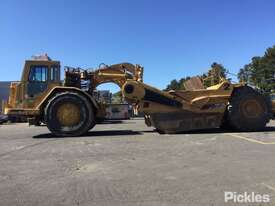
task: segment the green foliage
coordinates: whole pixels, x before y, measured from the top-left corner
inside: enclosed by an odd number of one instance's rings
[[[227,71],[222,64],[217,64],[219,63],[214,62],[208,72],[203,74],[200,79],[204,79],[204,86],[207,87],[217,84],[220,82],[220,78],[226,78],[226,73]],[[187,78],[182,78],[179,80],[174,79],[168,84],[165,90],[165,91],[174,90],[185,90],[184,86],[184,82],[190,79],[190,77],[185,77]]]
[[[222,64],[219,64],[215,62],[211,65],[211,67],[208,71],[208,72],[202,75],[202,79],[204,79],[204,83],[203,81],[205,87],[213,86],[214,85],[220,83],[221,78],[226,78],[226,73],[227,71]]]
[[[167,86],[165,90],[165,91],[174,90],[185,90],[184,85],[184,83],[185,81],[190,79],[190,77],[185,77],[187,78],[182,78],[179,80],[175,80],[177,79],[172,80]]]
[[[123,103],[123,101],[122,92],[121,91],[114,93],[112,96],[112,103]]]
[[[256,56],[251,59],[251,62],[239,70],[238,77],[239,81],[248,83],[253,85],[266,92],[275,92],[275,46],[272,47],[268,48],[263,56]],[[201,78],[205,81],[203,81],[205,88],[219,83],[221,78],[226,78],[227,69],[221,64],[214,62],[211,66],[207,73],[202,74]],[[185,78],[181,78],[180,80],[173,79],[170,83],[166,88],[165,91],[172,90],[184,90],[184,82],[191,78],[189,77]]]
[[[238,74],[238,77],[240,81],[249,83],[254,85],[262,90],[266,92],[270,92],[275,90],[275,46],[272,47],[267,49],[263,57],[257,56],[252,58],[250,63],[241,68]]]

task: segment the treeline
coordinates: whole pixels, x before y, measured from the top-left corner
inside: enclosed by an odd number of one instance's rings
[[[212,86],[213,85],[218,84],[221,78],[227,78],[227,69],[221,64],[214,62],[211,66],[211,67],[208,71],[208,72],[197,76],[203,80],[203,85],[206,87]],[[165,90],[167,91],[172,90],[185,90],[184,86],[184,82],[190,79],[192,77],[187,76],[186,78],[182,78],[179,80],[174,79],[168,84]]]
[[[238,79],[243,82],[246,82],[255,86],[266,92],[270,92],[275,90],[275,46],[272,47],[267,49],[264,55],[265,56],[256,56],[252,58],[250,63],[245,65],[243,68],[241,68],[238,74]]]
[[[240,69],[237,75],[240,82],[245,82],[256,87],[261,90],[267,92],[275,92],[275,46],[267,49],[264,56],[257,56],[252,58],[250,63],[246,64],[243,68]],[[219,83],[220,78],[227,78],[228,70],[221,64],[214,62],[211,66],[207,73],[198,76],[203,80],[204,87],[208,87],[213,85]],[[168,84],[165,90],[184,90],[184,82],[191,77],[185,77],[187,78],[182,78],[178,80],[174,79]]]

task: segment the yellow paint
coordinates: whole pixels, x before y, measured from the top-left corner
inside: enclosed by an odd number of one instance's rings
[[[224,134],[226,135],[230,135],[230,136],[245,140],[251,142],[264,145],[275,145],[275,142],[265,142],[257,140],[250,138],[245,137],[237,134],[231,133],[229,134]]]
[[[262,185],[263,185],[274,192],[275,192],[275,187],[273,187],[265,183],[262,183]]]
[[[79,167],[79,165],[76,169],[77,171],[84,172],[94,172],[98,170],[99,169],[99,165],[97,164],[88,164],[84,165]]]
[[[77,105],[70,103],[65,103],[60,106],[59,107],[57,111],[57,117],[60,123],[64,126],[72,126],[78,124],[80,121],[80,109]]]

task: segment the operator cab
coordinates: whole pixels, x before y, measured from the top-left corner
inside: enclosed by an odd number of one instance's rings
[[[6,107],[12,109],[28,109],[35,108],[40,101],[47,93],[50,90],[56,86],[61,86],[60,75],[60,61],[54,61],[49,57],[45,54],[46,55],[33,56],[31,60],[26,60],[23,70],[21,80],[20,82],[12,82],[10,88],[10,92],[9,99],[8,103]]]
[[[33,56],[33,60],[26,60],[25,65],[21,81],[27,83],[26,88],[26,93],[27,97],[32,98],[34,98],[47,90],[52,86],[54,85],[55,86],[60,85],[60,62],[58,61],[52,61],[50,57],[48,57],[46,53],[45,55],[37,56]]]

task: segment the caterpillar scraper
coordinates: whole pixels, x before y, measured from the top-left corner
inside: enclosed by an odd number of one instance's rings
[[[65,68],[65,78],[62,84],[60,80],[60,62],[51,60],[46,54],[26,61],[20,82],[12,83],[10,89],[10,96],[8,104],[5,107],[5,113],[10,116],[26,116],[29,120],[30,124],[37,124],[41,122],[45,123],[51,132],[57,136],[81,136],[94,127],[98,120],[104,116],[104,104],[96,100],[93,94],[96,87],[100,84],[108,82],[113,82],[121,87],[124,98],[130,103],[134,104],[140,112],[144,113],[146,125],[155,127],[159,133],[178,133],[193,130],[224,127],[236,130],[247,131],[253,131],[263,129],[272,117],[272,108],[270,99],[252,88],[244,84],[231,84],[228,80],[223,80],[218,84],[207,88],[203,88],[202,84],[198,78],[194,78],[185,83],[187,90],[183,91],[173,91],[165,92],[143,83],[143,68],[139,65],[135,65],[128,63],[117,64],[109,66],[105,65],[101,66],[95,70],[82,70],[78,68]]]
[[[97,69],[87,70],[83,70],[79,68],[65,67],[65,77],[63,82],[60,78],[60,62],[53,60],[46,55],[40,56],[35,56],[30,60],[26,60],[22,74],[21,81],[11,83],[10,88],[9,100],[4,107],[4,113],[9,116],[9,119],[20,119],[23,117],[28,119],[31,125],[38,125],[41,123],[45,123],[51,132],[57,136],[78,136],[83,134],[94,127],[97,122],[102,120],[106,114],[106,107],[105,103],[98,100],[95,90],[97,86],[104,83],[113,82],[121,87],[129,79],[136,81],[142,81],[143,75],[143,68],[139,65],[135,65],[128,63],[122,63],[108,66],[102,63]]]
[[[129,80],[124,84],[122,90],[125,97],[129,102],[136,102],[139,110],[145,114],[145,123],[149,126],[154,126],[159,133],[178,133],[188,131],[223,127],[221,128],[242,131],[255,131],[264,129],[266,125],[272,117],[272,108],[270,98],[262,94],[251,87],[244,84],[232,84],[227,80],[223,79],[219,84],[204,89],[199,79],[195,77],[187,81],[185,85],[186,90],[182,91],[176,91],[164,92],[140,82]]]

